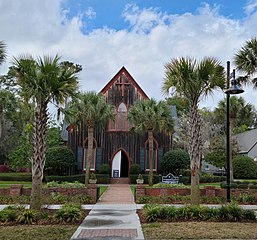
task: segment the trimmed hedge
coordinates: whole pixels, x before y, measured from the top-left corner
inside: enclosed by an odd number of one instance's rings
[[[235,182],[231,182],[231,186],[229,186],[233,189],[257,189],[257,182],[243,181],[233,181]],[[226,182],[221,182],[220,185],[220,187],[225,189],[226,187]]]
[[[222,182],[226,180],[226,176],[207,175],[204,175],[200,176],[200,183],[213,183]],[[191,176],[181,176],[179,179],[179,183],[182,183],[186,185],[190,184],[191,180]]]
[[[54,181],[59,182],[73,182],[77,181],[81,183],[85,183],[85,174],[78,174],[80,175],[63,176],[46,176],[45,178],[46,182],[50,182]],[[110,180],[109,174],[97,174],[97,183],[102,184],[107,184],[111,181]]]
[[[0,176],[0,181],[16,181],[27,182],[31,182],[32,180],[32,174],[30,173],[23,174],[21,173],[1,173]]]

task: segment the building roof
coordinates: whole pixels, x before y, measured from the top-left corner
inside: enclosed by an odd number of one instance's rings
[[[122,74],[124,74],[130,82],[141,94],[145,99],[147,99],[149,98],[146,94],[138,84],[135,80],[130,74],[124,66],[119,70],[119,71],[106,85],[106,86],[99,92],[104,94],[117,80]]]
[[[241,153],[248,153],[257,143],[257,129],[253,129],[253,130],[248,131],[238,134],[234,135],[234,139],[237,141],[240,152]]]

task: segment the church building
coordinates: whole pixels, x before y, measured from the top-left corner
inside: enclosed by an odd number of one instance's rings
[[[102,163],[103,164],[109,164],[111,170],[110,177],[115,178],[129,177],[131,164],[139,164],[143,172],[149,171],[149,159],[148,161],[149,143],[147,133],[141,134],[135,133],[130,131],[131,125],[128,120],[128,112],[130,108],[136,101],[147,100],[148,97],[135,80],[126,69],[124,66],[119,71],[106,85],[100,92],[104,96],[109,103],[115,106],[116,116],[115,121],[109,121],[109,122],[105,129],[95,128],[94,134],[93,157],[91,167],[91,171],[98,171]],[[84,130],[74,128],[70,125],[67,129],[67,145],[75,153],[77,161],[77,171],[78,173],[84,170],[87,153],[87,131],[85,131],[86,127],[83,127]],[[158,173],[159,164],[164,153],[171,149],[172,141],[172,135],[165,133],[154,133],[154,171]]]

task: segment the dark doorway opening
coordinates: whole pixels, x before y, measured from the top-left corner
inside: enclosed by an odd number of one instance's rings
[[[129,164],[127,155],[126,155],[124,151],[121,151],[121,170],[120,177],[128,177]]]

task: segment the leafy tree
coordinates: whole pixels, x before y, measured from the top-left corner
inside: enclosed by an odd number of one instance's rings
[[[175,149],[177,150],[172,150],[165,153],[160,164],[161,164],[161,168],[162,170],[165,174],[170,173],[172,173],[176,175],[179,175],[182,169],[186,169],[190,164],[190,159],[189,154],[185,151],[181,149]]]
[[[35,59],[30,56],[26,57],[15,58],[14,63],[14,68],[17,78],[16,83],[20,88],[21,95],[25,100],[27,102],[32,101],[35,105],[35,115],[33,127],[34,132],[33,135],[33,144],[31,161],[32,163],[32,180],[31,203],[31,209],[41,209],[43,171],[45,163],[46,142],[46,138],[48,115],[47,108],[49,103],[53,103],[57,107],[65,103],[65,100],[76,93],[78,86],[76,71],[61,66],[59,62],[60,58],[56,55],[53,59],[49,56],[39,57]]]
[[[239,97],[234,96],[230,97],[230,115],[231,131],[234,133],[239,133],[241,130],[246,129],[251,129],[252,127],[256,127],[257,123],[257,114],[255,108],[252,104],[246,103],[243,97]],[[225,130],[226,116],[226,110],[227,108],[226,103],[226,99],[220,101],[214,111],[214,117],[216,122],[222,125],[224,125],[223,126]]]
[[[148,132],[149,148],[149,166],[150,170],[149,175],[149,185],[153,185],[153,135],[154,131],[160,132],[161,131],[166,131],[171,132],[173,129],[173,121],[170,110],[165,102],[161,101],[157,102],[153,99],[148,99],[150,100],[139,101],[134,104],[130,109],[128,114],[128,118],[130,122],[134,125],[133,130],[143,133],[147,131]]]
[[[253,76],[257,71],[257,38],[255,37],[248,41],[246,41],[246,44],[236,53],[234,57],[234,61],[238,70],[243,72],[247,75],[246,76],[240,78],[240,82],[245,83],[249,82],[251,76]],[[256,77],[251,79],[252,84],[256,87],[257,87],[257,79]]]
[[[45,173],[48,175],[55,175],[62,176],[70,174],[70,170],[74,165],[75,161],[75,157],[72,151],[66,147],[64,146],[57,146],[47,149],[46,156],[45,169]]]
[[[114,120],[113,106],[107,103],[103,95],[98,94],[94,92],[87,92],[82,94],[79,94],[77,99],[76,99],[71,103],[69,108],[66,112],[70,112],[70,116],[68,117],[68,121],[73,124],[78,125],[84,126],[86,124],[88,135],[88,147],[86,167],[85,182],[85,186],[87,186],[89,178],[91,162],[93,151],[93,134],[95,126],[103,127],[108,121],[110,119]]]
[[[200,197],[199,184],[199,177],[202,153],[201,124],[201,119],[198,107],[199,102],[202,96],[206,96],[218,87],[224,88],[225,84],[225,78],[224,69],[216,58],[204,58],[202,61],[198,62],[194,59],[181,57],[183,58],[172,59],[171,62],[165,65],[165,77],[162,89],[165,94],[168,94],[171,87],[175,87],[177,92],[182,96],[189,101],[189,129],[190,129],[188,138],[189,144],[189,152],[191,164],[191,204],[199,204]]]
[[[33,129],[31,124],[27,124],[24,134],[21,134],[19,137],[18,141],[18,145],[13,151],[12,150],[8,156],[10,161],[10,165],[12,169],[16,171],[16,170],[24,168],[28,168],[31,167],[31,162],[30,160],[32,152],[32,131]]]
[[[175,97],[170,97],[166,99],[167,104],[170,105],[176,106],[176,110],[177,110],[178,117],[181,117],[183,114],[187,114],[189,111],[189,104],[188,100],[180,96],[173,96]]]
[[[243,156],[239,155],[234,158],[233,161],[234,177],[238,179],[256,179],[257,177],[257,163],[251,158],[247,156]]]

